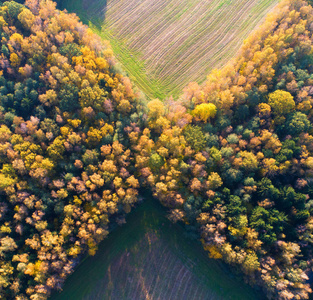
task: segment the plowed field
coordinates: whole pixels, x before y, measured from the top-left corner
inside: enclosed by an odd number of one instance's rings
[[[129,75],[150,98],[158,97],[162,99],[170,95],[176,96],[182,93],[183,87],[191,81],[203,82],[210,71],[214,68],[221,67],[235,55],[243,41],[262,20],[269,11],[277,4],[278,0],[139,0],[64,0],[64,6],[70,11],[78,13],[84,21],[96,26],[98,30],[102,27],[102,36],[110,41],[117,57]]]
[[[207,253],[203,249],[201,244],[185,236],[186,230],[180,225],[171,223],[166,217],[166,210],[157,202],[147,195],[146,200],[127,216],[127,223],[111,232],[108,238],[101,243],[95,256],[89,257],[83,261],[65,283],[64,291],[59,294],[55,293],[51,300],[199,300],[257,300],[266,299],[263,294],[244,284],[242,277],[233,273],[224,263],[209,258]]]

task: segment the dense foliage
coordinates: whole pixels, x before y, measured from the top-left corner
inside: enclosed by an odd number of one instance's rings
[[[171,210],[169,217],[172,221],[184,221],[191,236],[199,237],[210,256],[240,267],[250,281],[263,287],[270,299],[307,299],[310,292],[308,277],[312,270],[313,206],[313,8],[301,0],[283,0],[262,26],[244,44],[237,58],[222,69],[213,71],[203,86],[191,82],[178,102],[168,98],[166,104],[157,99],[148,103],[146,115],[139,93],[134,92],[129,79],[117,70],[111,50],[74,16],[57,10],[51,1],[27,0],[24,6],[15,2],[5,2],[0,9],[1,54],[0,63],[0,296],[5,299],[46,299],[52,289],[60,288],[79,260],[80,256],[87,251],[93,256],[99,242],[108,234],[111,225],[124,223],[124,216],[138,200],[138,186],[149,186],[160,201]]]
[[[132,168],[133,154],[129,148],[128,131],[137,131],[142,113],[137,114],[138,98],[131,86],[129,79],[117,72],[111,50],[107,47],[75,16],[56,10],[54,2],[30,0],[25,2],[28,8],[15,2],[5,2],[0,9],[1,54],[0,59],[1,76],[0,81],[0,245],[0,299],[46,299],[51,289],[60,288],[64,280],[77,263],[80,254],[88,250],[91,255],[95,253],[98,243],[108,234],[110,222],[123,223],[125,212],[129,212],[137,200],[139,183]]]

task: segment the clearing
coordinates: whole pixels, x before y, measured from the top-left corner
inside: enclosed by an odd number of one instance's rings
[[[51,299],[56,300],[98,300],[103,299],[124,300],[162,300],[166,299],[177,300],[220,300],[224,299],[235,300],[266,299],[263,294],[244,284],[241,275],[234,275],[228,267],[222,262],[210,259],[200,243],[185,236],[186,230],[180,225],[171,223],[166,217],[166,210],[147,193],[146,198],[127,218],[127,223],[111,232],[108,238],[101,243],[95,256],[89,257],[82,262],[66,282],[62,293],[56,293]]]
[[[182,88],[192,81],[202,83],[213,68],[219,68],[228,62],[238,51],[243,41],[262,20],[267,13],[277,4],[278,0],[171,0],[63,0],[63,7],[71,12],[75,12],[100,35],[105,39],[109,40],[117,58],[130,77],[143,92],[150,98],[158,98],[163,99],[171,95],[176,97],[182,93]]]

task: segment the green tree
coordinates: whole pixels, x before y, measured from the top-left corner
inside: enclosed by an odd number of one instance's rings
[[[164,163],[164,159],[158,154],[157,153],[153,153],[150,157],[149,160],[149,165],[152,170],[156,171],[160,169],[163,165]]]
[[[74,112],[76,110],[80,107],[78,100],[79,94],[79,90],[77,86],[73,84],[65,84],[58,94],[59,98],[60,107],[62,111]]]
[[[196,151],[200,151],[205,147],[206,143],[205,137],[204,134],[199,126],[195,126],[189,125],[184,129],[184,135],[185,139],[190,146]]]
[[[300,112],[296,112],[288,119],[287,120],[287,132],[292,135],[297,135],[303,132],[307,132],[311,127],[311,124],[306,115]]]

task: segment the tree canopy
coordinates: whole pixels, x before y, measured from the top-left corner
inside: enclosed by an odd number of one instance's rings
[[[270,299],[308,299],[311,290],[308,280],[312,273],[313,211],[313,74],[312,46],[313,38],[313,8],[302,0],[283,0],[254,34],[245,41],[237,57],[222,69],[213,71],[202,86],[191,82],[177,101],[155,99],[145,105],[143,96],[117,68],[111,48],[97,36],[74,15],[58,10],[52,1],[27,0],[24,5],[12,1],[4,2],[0,8],[0,254],[0,297],[7,299],[46,299],[54,289],[60,289],[83,255],[96,253],[98,243],[104,239],[115,224],[123,224],[125,215],[138,203],[139,187],[150,188],[157,199],[168,208],[170,220],[184,223],[193,236],[199,238],[211,257],[220,259],[240,269],[249,281],[262,287]]]

